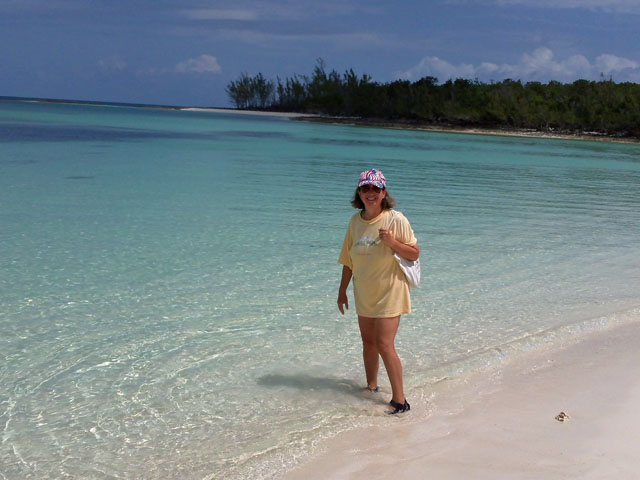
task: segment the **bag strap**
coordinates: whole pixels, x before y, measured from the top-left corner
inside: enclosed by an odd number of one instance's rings
[[[398,214],[399,213],[394,211],[392,215],[391,219],[387,228],[388,229],[390,229],[394,221]]]
[[[394,211],[392,215],[391,219],[387,227],[387,230],[391,228],[392,225],[394,220],[398,214],[399,213]],[[380,241],[380,237],[377,237],[375,241],[376,244],[379,244],[381,240]]]

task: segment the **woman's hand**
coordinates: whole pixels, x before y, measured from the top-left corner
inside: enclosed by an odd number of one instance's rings
[[[379,229],[379,235],[381,242],[390,248],[400,256],[408,260],[414,261],[418,259],[420,251],[418,245],[410,246],[399,241],[391,234],[389,229]]]
[[[344,315],[344,308],[348,309],[348,299],[346,291],[339,291],[338,298],[337,302],[339,311]]]
[[[379,229],[379,236],[382,243],[393,249],[395,245],[397,242],[395,238],[391,233],[392,232],[388,229],[381,229],[383,228]]]
[[[352,277],[352,270],[345,265],[343,265],[341,281],[339,289],[337,304],[338,304],[338,308],[344,316],[344,308],[348,309],[347,289]]]

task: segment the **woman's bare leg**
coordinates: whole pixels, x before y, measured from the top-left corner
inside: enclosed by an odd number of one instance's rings
[[[383,318],[375,319],[376,329],[376,347],[378,352],[382,358],[389,377],[392,390],[392,400],[403,405],[405,400],[403,388],[403,384],[402,365],[395,349],[394,343],[400,320],[400,316],[390,318]]]
[[[363,358],[367,383],[369,388],[374,389],[378,386],[379,354],[377,347],[376,319],[366,317],[358,316],[358,320],[363,344]]]

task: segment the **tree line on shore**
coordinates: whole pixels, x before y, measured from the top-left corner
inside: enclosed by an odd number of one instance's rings
[[[436,77],[426,76],[416,81],[398,80],[380,84],[365,74],[358,76],[351,68],[342,74],[334,70],[327,72],[323,61],[319,59],[311,75],[299,75],[274,81],[266,79],[261,73],[253,76],[244,73],[236,80],[229,83],[225,91],[237,108],[318,114],[336,117],[355,117],[365,121],[416,124],[436,126],[524,129],[543,132],[586,133],[620,137],[640,137],[640,85],[635,83],[619,83],[603,78],[599,81],[578,80],[567,85],[553,80],[547,83],[521,81],[508,79],[489,83],[460,78],[439,83]]]

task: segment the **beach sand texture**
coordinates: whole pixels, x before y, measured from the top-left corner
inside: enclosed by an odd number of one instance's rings
[[[437,401],[432,417],[423,423],[383,429],[379,427],[347,434],[331,441],[323,453],[284,477],[288,480],[337,479],[465,479],[640,479],[640,460],[638,456],[640,441],[640,381],[637,374],[640,342],[640,321],[606,330],[587,334],[577,343],[558,351],[532,352],[507,365],[500,367],[490,375],[495,380],[478,388],[478,384],[487,381],[486,372],[454,387]],[[569,416],[562,421],[555,418],[562,412]]]

